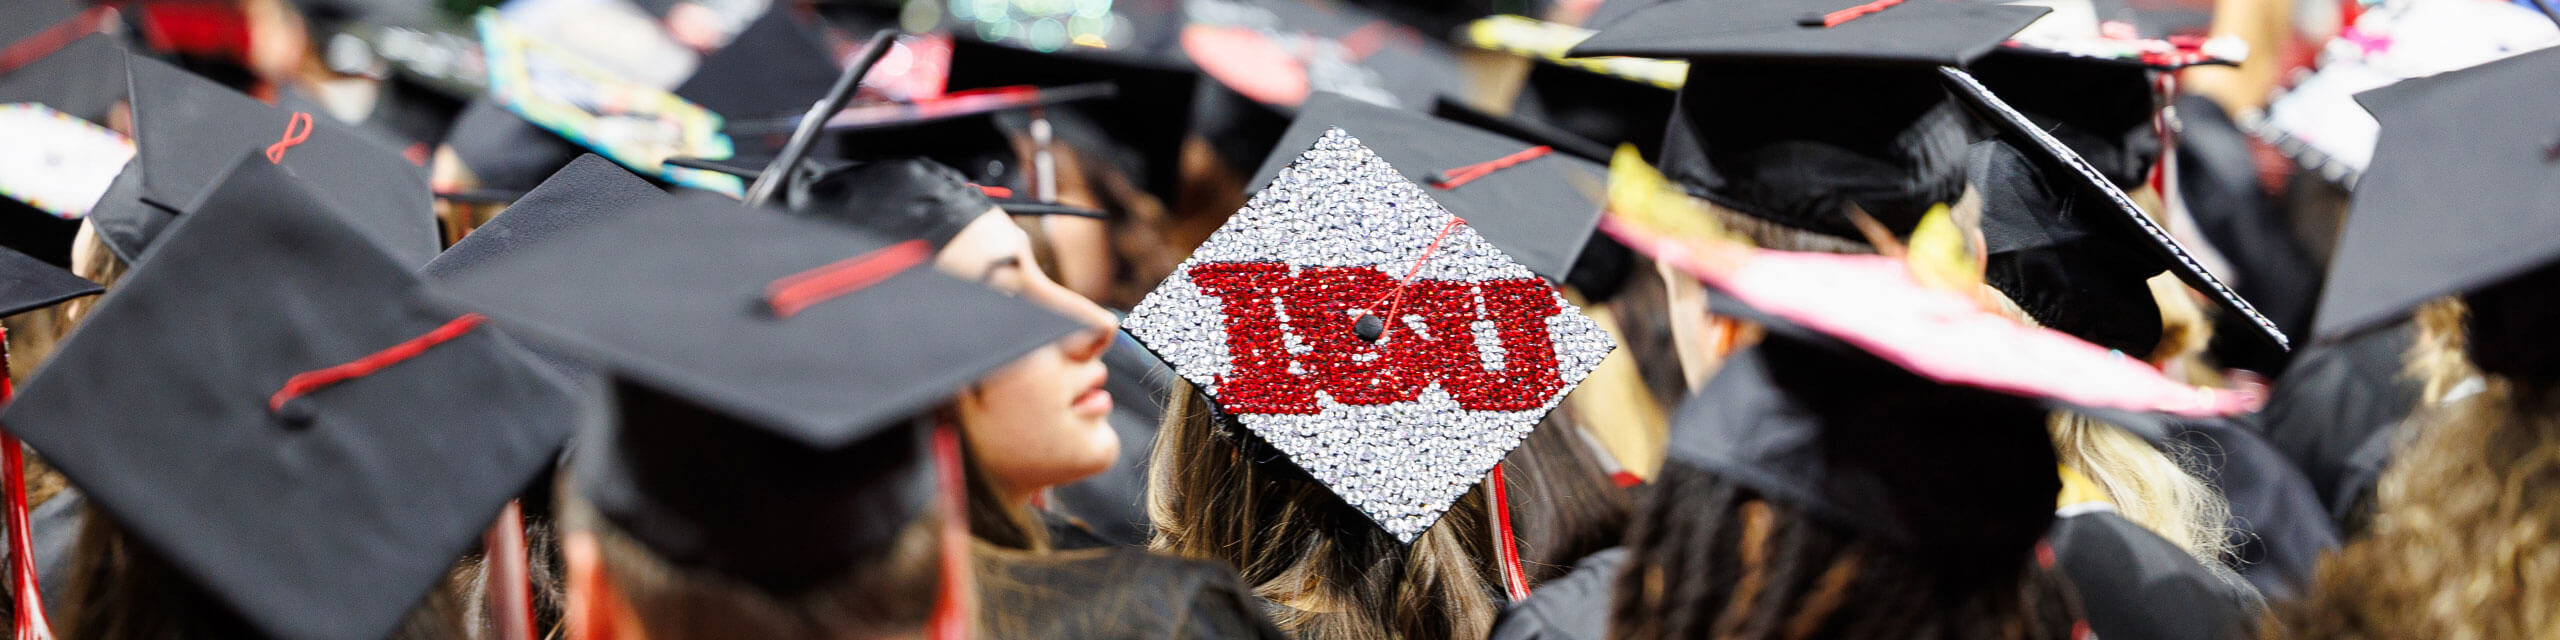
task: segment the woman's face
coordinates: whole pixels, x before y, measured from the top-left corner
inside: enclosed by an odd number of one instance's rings
[[[1111,313],[1051,280],[1035,262],[1029,237],[1001,210],[991,209],[955,236],[936,256],[936,266],[943,271],[1043,305],[1090,326],[995,371],[957,399],[957,410],[975,456],[1010,502],[1027,501],[1040,490],[1096,474],[1108,468],[1117,457],[1120,443],[1108,420],[1113,401],[1103,387],[1107,374],[1101,358],[1112,342],[1116,318]]]

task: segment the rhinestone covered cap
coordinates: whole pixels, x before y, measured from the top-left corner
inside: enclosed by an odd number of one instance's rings
[[[1505,255],[1353,137],[1338,128],[1329,131],[1276,177],[1134,308],[1122,327],[1210,397],[1220,409],[1389,532],[1409,544],[1485,476],[1615,347],[1610,337],[1549,284]]]

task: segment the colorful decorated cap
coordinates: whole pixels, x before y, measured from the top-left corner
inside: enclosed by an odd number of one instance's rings
[[[0,129],[12,132],[13,144],[0,145],[0,245],[67,267],[71,247],[81,219],[96,205],[136,153],[132,142],[122,134],[38,103],[0,103]]]
[[[119,258],[137,263],[162,230],[189,211],[239,156],[255,153],[312,186],[354,216],[358,229],[412,268],[432,258],[439,244],[425,171],[376,138],[325,114],[277,109],[163,62],[133,55],[127,61],[137,155],[118,180],[134,180],[130,197],[112,184],[89,216],[100,237]]]
[[[2477,291],[2548,266],[2559,256],[2560,188],[2560,113],[2546,108],[2560,82],[2560,47],[2531,52],[2457,71],[2407,80],[2356,96],[2381,125],[2374,161],[2359,182],[2319,306],[2313,332],[2323,340],[2343,337],[2394,319],[2431,298]]]
[[[1609,336],[1544,280],[1508,256],[1349,133],[1330,129],[1276,176],[1135,308],[1122,327],[1208,395],[1216,409],[1399,539],[1411,542],[1489,472],[1614,347]]]

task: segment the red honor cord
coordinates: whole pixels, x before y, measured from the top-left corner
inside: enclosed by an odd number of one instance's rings
[[[0,473],[7,473],[4,484],[7,496],[6,515],[8,563],[13,595],[15,640],[52,640],[49,623],[46,617],[32,554],[31,530],[20,441],[12,434],[0,429],[0,467]],[[5,406],[14,396],[14,385],[7,375],[5,346],[0,346],[0,406]],[[0,345],[5,345],[6,331],[0,329]]]
[[[1493,505],[1493,522],[1495,530],[1495,549],[1507,593],[1514,604],[1526,600],[1531,594],[1517,551],[1518,547],[1513,533],[1502,467],[1498,462],[1493,468],[1488,482],[1489,498]]]
[[[966,518],[967,500],[963,476],[959,437],[955,428],[946,424],[937,427],[933,435],[933,450],[937,480],[937,495],[942,523],[940,527],[940,593],[931,615],[928,632],[930,640],[968,640],[973,613],[970,609],[973,587],[970,571],[969,548],[971,540]]]

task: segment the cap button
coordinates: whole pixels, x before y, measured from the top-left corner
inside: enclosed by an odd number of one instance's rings
[[[286,426],[298,429],[308,427],[316,421],[316,411],[307,398],[297,397],[288,401],[274,411],[274,416]]]
[[[1801,27],[1827,27],[1829,23],[1827,15],[1822,13],[1813,13],[1809,12],[1800,15],[1796,20],[1796,24]]]
[[[1358,320],[1356,320],[1353,328],[1355,335],[1365,342],[1377,343],[1383,336],[1386,325],[1381,317],[1373,313],[1364,312]]]

